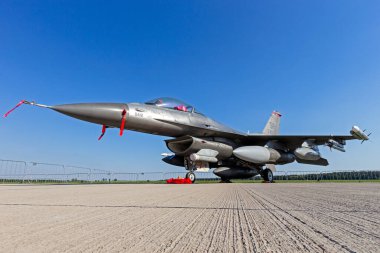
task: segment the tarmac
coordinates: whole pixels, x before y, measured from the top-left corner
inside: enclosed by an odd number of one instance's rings
[[[193,252],[380,252],[380,183],[311,183],[233,184],[205,184],[183,185],[146,184],[74,185],[0,185],[0,224],[1,252]]]

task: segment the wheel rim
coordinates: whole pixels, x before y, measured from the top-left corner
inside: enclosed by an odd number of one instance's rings
[[[273,179],[273,174],[269,169],[268,174],[268,181],[270,181],[270,183]]]
[[[195,179],[195,175],[192,173],[190,174],[189,175],[189,179],[192,181],[196,180]]]

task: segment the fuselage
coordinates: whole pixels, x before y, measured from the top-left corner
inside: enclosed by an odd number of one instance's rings
[[[233,129],[221,124],[202,114],[194,111],[183,111],[170,108],[160,107],[155,105],[140,103],[83,103],[81,104],[69,104],[53,106],[52,109],[72,117],[92,123],[104,125],[108,127],[120,128],[122,113],[125,109],[126,113],[126,120],[125,129],[146,133],[171,137],[177,137],[187,135],[198,137],[227,137],[236,134],[242,134]]]
[[[195,112],[175,110],[167,108],[158,107],[154,105],[150,105],[138,103],[129,103],[127,112],[128,111],[126,128],[130,130],[171,137],[177,137],[187,135],[198,137],[206,137],[215,136],[215,132],[218,131],[227,133],[238,133],[238,132],[205,116],[205,115]]]

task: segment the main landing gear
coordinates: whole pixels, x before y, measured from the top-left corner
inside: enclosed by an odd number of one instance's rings
[[[261,175],[264,180],[265,181],[271,183],[273,182],[273,172],[269,169],[267,168],[262,171]]]
[[[221,178],[220,184],[221,183],[232,183],[230,179],[226,178]]]

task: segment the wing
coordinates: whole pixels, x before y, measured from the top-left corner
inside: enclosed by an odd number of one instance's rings
[[[308,140],[312,140],[315,145],[326,145],[329,141],[333,140],[339,143],[343,143],[347,140],[358,139],[351,135],[263,135],[259,134],[257,135],[248,135],[241,138],[241,142],[245,145],[266,145],[269,141],[276,142],[281,145],[285,146],[288,150],[293,150],[301,146],[304,142]]]
[[[254,145],[263,146],[271,142],[272,145],[290,150],[294,150],[302,145],[306,141],[312,141],[314,145],[326,145],[344,152],[345,141],[348,140],[359,139],[357,140],[365,141],[369,139],[367,135],[357,126],[353,126],[350,132],[351,135],[279,135],[257,134],[243,134],[240,132],[229,129],[208,128],[208,127],[188,125],[176,122],[172,122],[160,119],[160,121],[185,127],[195,130],[188,135],[202,138],[203,137],[223,137],[235,141],[239,146],[248,145]]]
[[[355,139],[363,141],[369,140],[369,133],[368,135],[357,126],[353,126],[350,132],[351,135],[264,135],[266,134],[247,135],[241,138],[241,142],[245,145],[265,145],[269,142],[270,144],[275,146],[277,145],[285,148],[289,150],[293,150],[301,146],[306,141],[313,143],[313,145],[326,145],[330,147],[344,152],[344,146],[347,140],[351,140]]]

